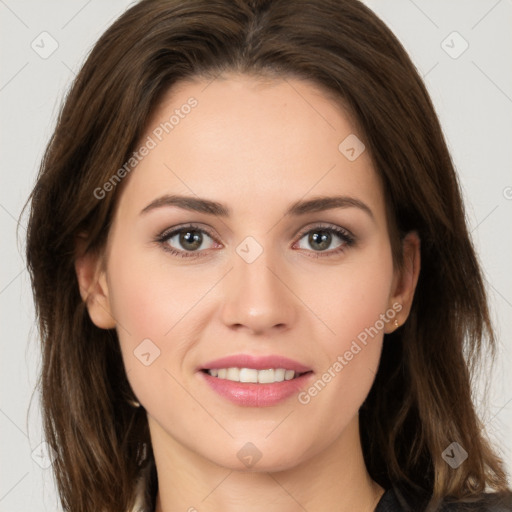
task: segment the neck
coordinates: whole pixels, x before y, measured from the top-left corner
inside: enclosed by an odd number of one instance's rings
[[[373,512],[384,490],[370,478],[364,463],[359,434],[358,418],[356,415],[337,440],[319,453],[288,469],[273,472],[243,471],[222,467],[189,450],[171,437],[149,418],[150,427],[159,485],[156,508],[156,512],[167,512],[177,510],[196,512],[233,512],[241,510],[245,512],[297,512],[301,511],[316,512],[328,510],[339,512],[359,511],[364,512]]]

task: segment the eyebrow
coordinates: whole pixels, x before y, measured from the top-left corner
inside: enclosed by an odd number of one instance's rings
[[[231,217],[231,212],[230,208],[218,202],[198,197],[179,195],[164,195],[150,202],[140,213],[142,215],[158,208],[164,207],[175,206],[187,210],[223,217]],[[286,215],[296,216],[338,208],[357,208],[363,211],[374,219],[373,213],[369,206],[359,199],[347,196],[321,196],[308,200],[299,200],[291,204],[285,214]]]

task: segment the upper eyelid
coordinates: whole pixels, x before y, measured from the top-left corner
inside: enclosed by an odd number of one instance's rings
[[[346,233],[351,236],[354,236],[351,231],[344,227],[336,225],[337,224],[327,223],[318,222],[310,224],[300,230],[296,236],[302,236],[312,230],[317,229],[331,229],[336,231],[340,230]]]
[[[169,238],[187,229],[189,229],[203,232],[215,240],[217,238],[211,233],[209,229],[204,227],[191,224],[186,224],[184,225],[166,229],[157,237],[161,239],[164,238]]]

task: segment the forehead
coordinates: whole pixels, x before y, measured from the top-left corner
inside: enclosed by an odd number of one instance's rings
[[[313,84],[299,79],[263,80],[243,75],[228,75],[211,81],[201,79],[179,83],[166,93],[152,117],[138,147],[151,147],[129,176],[118,207],[127,214],[135,208],[139,210],[162,193],[180,193],[200,196],[230,204],[235,214],[244,214],[258,208],[270,209],[277,201],[284,208],[293,201],[306,196],[338,193],[357,196],[378,210],[383,207],[382,190],[368,151],[364,151],[355,159],[347,149],[359,152],[363,146],[364,137],[338,102]]]

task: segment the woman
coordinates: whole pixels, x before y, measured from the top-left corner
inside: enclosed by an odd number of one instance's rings
[[[508,485],[501,461],[486,440],[471,400],[470,379],[480,355],[495,347],[482,279],[467,229],[455,172],[429,96],[408,56],[392,33],[368,8],[356,1],[215,1],[142,0],[121,16],[97,42],[67,97],[32,195],[27,252],[43,345],[42,391],[46,436],[57,454],[54,469],[65,510],[313,511],[462,510],[512,510]]]

